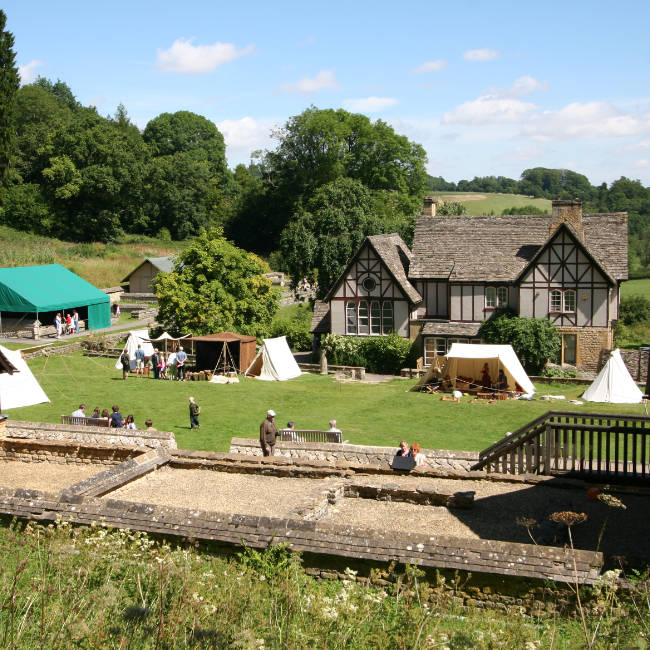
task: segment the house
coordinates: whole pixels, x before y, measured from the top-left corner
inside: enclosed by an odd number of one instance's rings
[[[159,272],[171,272],[173,269],[173,261],[171,257],[159,257],[155,258],[147,258],[122,280],[122,284],[129,283],[128,293],[153,293],[152,282]]]
[[[445,355],[453,342],[480,343],[479,326],[500,307],[509,307],[522,317],[549,318],[557,327],[562,338],[561,363],[592,371],[598,367],[602,350],[613,348],[613,324],[618,318],[620,283],[627,278],[628,255],[627,238],[627,213],[583,214],[581,200],[553,200],[551,215],[458,216],[436,216],[433,200],[427,196],[424,213],[417,220],[411,252],[397,234],[368,236],[323,300],[315,306],[312,331],[316,336],[326,332],[359,336],[382,335],[392,331],[417,342],[425,366],[437,355]]]

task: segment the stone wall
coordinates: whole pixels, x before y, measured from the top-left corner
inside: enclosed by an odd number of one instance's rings
[[[397,445],[393,447],[375,447],[359,445],[328,443],[300,443],[285,441],[278,441],[275,447],[275,456],[332,462],[343,461],[354,463],[376,465],[383,465],[390,464],[397,450]],[[441,472],[467,472],[474,463],[478,462],[478,453],[447,450],[439,450],[421,449],[422,453],[426,456],[425,468]],[[262,451],[258,439],[232,438],[229,452],[233,454],[247,454],[257,456],[262,456]]]
[[[640,350],[621,350],[621,356],[630,374],[635,381],[645,385],[648,373],[648,360],[650,352]],[[610,354],[611,350],[603,350],[600,367],[604,366]]]
[[[612,329],[608,327],[564,327],[557,327],[560,334],[575,334],[577,337],[577,369],[589,372],[594,372],[599,369],[602,350],[611,348],[612,344]]]
[[[5,437],[11,439],[21,439],[44,440],[128,448],[177,449],[177,445],[173,432],[131,430],[79,425],[70,425],[46,423],[23,422],[7,420],[5,433]]]
[[[36,463],[47,462],[61,464],[91,464],[114,465],[122,463],[130,458],[135,454],[139,454],[143,451],[123,448],[94,445],[72,445],[67,442],[60,442],[45,440],[33,440],[0,438],[0,460],[22,461]]]

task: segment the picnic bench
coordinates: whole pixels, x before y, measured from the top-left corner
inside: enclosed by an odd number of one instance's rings
[[[100,427],[104,427],[108,428],[110,424],[109,420],[101,418],[95,418],[85,417],[66,415],[61,415],[61,423],[69,425],[84,425]]]
[[[342,443],[342,433],[338,432],[318,430],[281,429],[279,429],[277,438],[281,441],[304,442],[315,442],[338,443]]]

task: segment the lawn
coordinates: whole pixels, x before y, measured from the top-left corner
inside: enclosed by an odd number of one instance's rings
[[[408,391],[416,381],[397,379],[381,384],[339,383],[331,376],[308,375],[286,382],[265,382],[242,378],[240,384],[220,385],[204,382],[184,382],[161,381],[133,376],[124,382],[112,359],[87,357],[77,354],[34,359],[29,364],[52,403],[11,410],[11,419],[51,422],[60,422],[60,414],[70,414],[83,401],[91,411],[94,406],[108,408],[117,402],[123,415],[133,414],[138,426],[151,417],[156,428],[175,432],[180,448],[226,451],[233,436],[256,438],[267,409],[272,408],[278,413],[278,424],[285,425],[288,420],[294,420],[297,428],[324,429],[331,418],[336,419],[346,439],[355,444],[396,446],[401,439],[419,443],[422,447],[478,451],[550,409],[645,414],[643,405],[571,405],[559,400],[553,402],[508,400],[493,404],[441,402],[438,397]],[[539,385],[540,393],[563,394],[568,399],[577,397],[585,388],[573,385],[549,386]],[[189,430],[188,398],[192,394],[202,407],[200,431]]]
[[[533,205],[550,213],[551,209],[551,200],[540,198],[532,198],[524,195],[493,193],[465,192],[442,192],[434,194],[443,200],[449,202],[459,202],[466,205],[468,215],[495,214],[500,215],[504,209],[529,205]]]
[[[621,297],[629,297],[633,295],[639,295],[650,300],[650,278],[643,278],[641,279],[634,279],[623,282],[621,286]]]

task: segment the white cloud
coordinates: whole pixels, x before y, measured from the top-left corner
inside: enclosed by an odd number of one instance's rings
[[[485,95],[471,101],[465,102],[452,111],[445,112],[441,121],[445,124],[460,124],[475,125],[496,124],[515,123],[523,121],[537,108],[535,104],[514,98],[501,97],[493,95]]]
[[[280,86],[280,90],[289,93],[297,93],[308,94],[316,92],[321,89],[328,88],[339,88],[340,86],[336,80],[333,71],[329,70],[322,70],[313,78],[304,77],[299,82],[287,83]]]
[[[477,62],[481,62],[490,61],[500,57],[500,52],[498,51],[487,48],[478,49],[468,50],[463,53],[463,58],[469,61]]]
[[[177,39],[168,50],[157,49],[157,64],[160,69],[166,72],[175,72],[183,74],[201,74],[213,71],[219,66],[235,59],[253,52],[255,46],[251,44],[242,49],[238,50],[234,44],[217,42],[211,45],[192,45],[193,39]]]
[[[635,143],[628,144],[620,148],[618,152],[641,152],[650,151],[650,139],[646,139]]]
[[[98,109],[102,107],[102,106],[106,101],[106,97],[103,93],[94,97],[89,101],[89,105],[94,107]]]
[[[500,156],[501,159],[512,162],[519,162],[539,160],[542,156],[548,152],[545,148],[538,146],[518,146],[513,150],[506,152]]]
[[[508,91],[510,96],[519,97],[528,95],[537,90],[546,91],[547,89],[547,83],[539,80],[529,75],[525,75],[515,80],[512,86]]]
[[[396,98],[371,96],[366,98],[344,99],[343,104],[345,108],[352,111],[367,112],[376,112],[388,107],[393,106],[399,102]]]
[[[271,120],[257,120],[248,116],[238,120],[224,120],[215,124],[222,133],[227,147],[227,153],[230,163],[245,161],[253,150],[269,148],[271,144],[271,131],[275,123]]]
[[[531,117],[530,121],[524,126],[523,133],[535,140],[543,141],[590,138],[615,137],[637,136],[650,134],[650,113],[623,112],[608,102],[595,101],[584,103],[574,102],[557,111],[544,111]]]
[[[37,60],[33,60],[28,63],[24,65],[19,65],[18,70],[21,80],[22,84],[28,84],[32,82],[36,79],[36,68],[45,65],[42,61]]]
[[[650,160],[646,159],[639,159],[634,163],[634,167],[636,168],[640,168],[644,169],[650,167]]]
[[[433,61],[428,61],[413,69],[413,72],[419,74],[442,71],[446,66],[446,61],[442,59],[438,59]]]

